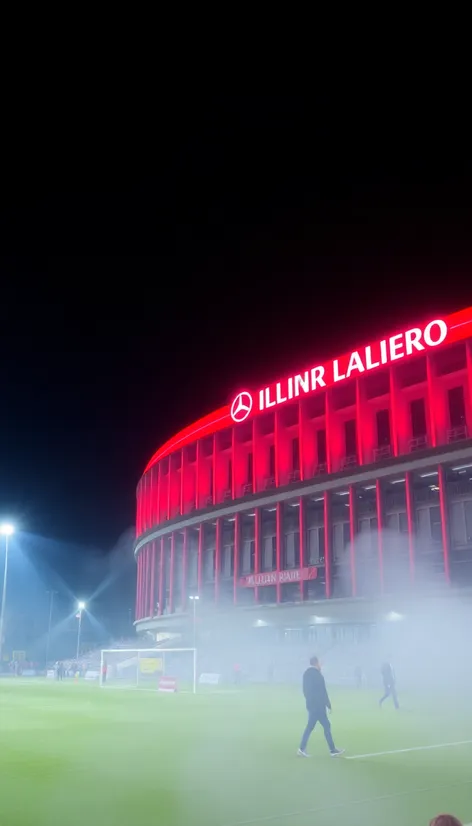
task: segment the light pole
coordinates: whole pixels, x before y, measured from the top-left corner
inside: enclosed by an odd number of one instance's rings
[[[81,626],[82,622],[82,614],[86,607],[86,603],[82,601],[78,601],[78,615],[77,613],[78,620],[78,628],[77,643],[76,660],[78,664],[80,650]]]
[[[189,598],[193,604],[193,647],[196,648],[196,610],[197,602],[200,598],[199,595],[190,595]]]
[[[4,523],[0,525],[0,534],[5,537],[5,551],[4,574],[3,583],[2,602],[0,616],[0,670],[2,667],[3,659],[3,648],[4,626],[7,587],[8,569],[8,560],[9,538],[14,532],[14,526],[8,523]]]
[[[48,663],[49,658],[50,640],[52,620],[53,609],[54,597],[58,592],[54,590],[45,592],[50,596],[49,614],[48,627],[47,637],[46,652],[46,668]]]

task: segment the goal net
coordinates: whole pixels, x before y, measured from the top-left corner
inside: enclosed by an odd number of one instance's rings
[[[105,649],[101,651],[100,686],[110,688],[144,689],[165,692],[185,691],[196,692],[197,674],[196,648],[158,648],[156,649]]]

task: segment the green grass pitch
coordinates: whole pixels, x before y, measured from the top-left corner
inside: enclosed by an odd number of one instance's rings
[[[357,825],[420,826],[442,810],[454,813],[466,823],[472,823],[472,743],[424,750],[380,755],[374,753],[472,740],[472,694],[445,705],[438,700],[401,696],[404,707],[398,714],[387,704],[379,711],[377,696],[367,691],[332,691],[332,725],[337,745],[347,748],[346,756],[376,754],[364,759],[330,759],[321,730],[315,730],[309,745],[312,759],[304,760],[294,756],[306,718],[301,693],[291,688],[244,687],[240,690],[169,695],[129,690],[102,690],[90,684],[33,682],[11,680],[0,682],[0,796],[3,822],[9,826],[80,826],[133,826],[140,823],[156,826],[238,826],[245,824],[283,826]]]

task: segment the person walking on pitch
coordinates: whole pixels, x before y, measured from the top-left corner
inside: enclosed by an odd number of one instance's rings
[[[318,658],[315,656],[310,659],[310,665],[304,673],[303,678],[303,693],[305,698],[308,715],[308,720],[297,754],[301,757],[309,757],[306,750],[310,736],[318,721],[322,725],[327,743],[332,757],[336,757],[341,755],[345,752],[335,746],[331,731],[331,726],[327,716],[327,709],[331,710],[331,703],[327,691],[324,678],[321,672],[321,667]]]
[[[384,686],[384,694],[379,702],[379,706],[382,707],[383,702],[389,697],[391,696],[396,710],[400,709],[396,689],[396,684],[394,671],[390,663],[386,662],[382,664],[381,672]]]

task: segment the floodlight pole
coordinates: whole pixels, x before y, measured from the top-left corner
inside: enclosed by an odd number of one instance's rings
[[[81,627],[82,621],[82,617],[83,609],[79,608],[78,625],[77,643],[76,660],[78,664],[79,659],[80,649]]]
[[[3,646],[4,626],[5,612],[7,588],[8,572],[8,561],[9,539],[9,534],[5,532],[5,553],[4,574],[3,581],[2,602],[0,614],[0,670],[2,667],[3,659]]]
[[[47,592],[50,596],[49,614],[48,625],[47,641],[46,648],[46,668],[48,663],[49,658],[50,640],[52,620],[54,597],[57,593],[56,591],[52,590]]]

